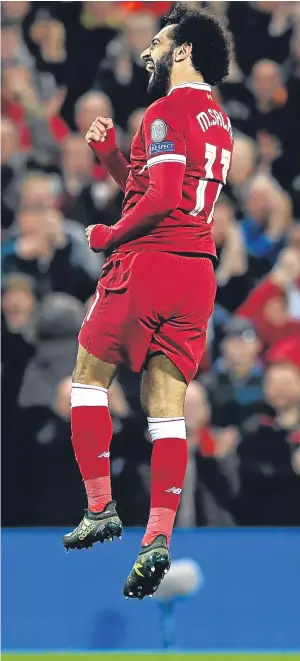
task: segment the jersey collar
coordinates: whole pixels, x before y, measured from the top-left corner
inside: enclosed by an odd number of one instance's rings
[[[172,87],[168,94],[169,95],[171,94],[173,90],[185,88],[191,88],[200,90],[208,92],[211,92],[211,86],[205,83],[190,82],[186,82],[186,83],[179,84]]]

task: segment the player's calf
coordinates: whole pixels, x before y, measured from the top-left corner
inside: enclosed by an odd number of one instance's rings
[[[110,467],[110,444],[112,436],[112,424],[109,410],[107,389],[111,382],[116,371],[116,367],[104,363],[91,355],[80,346],[73,378],[78,380],[73,382],[71,397],[71,413],[72,443],[76,459],[80,469],[86,491],[88,502],[88,507],[82,520],[75,530],[65,535],[62,540],[66,550],[73,549],[89,548],[96,542],[112,541],[114,537],[120,538],[122,533],[122,524],[117,514],[111,492]]]

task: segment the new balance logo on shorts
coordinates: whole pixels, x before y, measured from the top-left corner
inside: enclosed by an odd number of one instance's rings
[[[102,454],[98,455],[98,458],[109,458],[110,456],[110,452],[103,452]]]
[[[180,488],[173,487],[168,489],[167,488],[166,492],[171,493],[178,495],[182,492],[182,489]]]

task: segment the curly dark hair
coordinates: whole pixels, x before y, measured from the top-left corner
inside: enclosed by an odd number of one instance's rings
[[[191,58],[193,66],[203,77],[205,82],[213,86],[219,84],[228,75],[229,70],[231,47],[231,41],[229,35],[213,14],[205,9],[195,9],[188,7],[184,2],[177,2],[173,8],[165,18],[164,26],[175,25],[174,29],[171,36],[175,46],[179,46],[184,43],[192,44],[192,49]]]

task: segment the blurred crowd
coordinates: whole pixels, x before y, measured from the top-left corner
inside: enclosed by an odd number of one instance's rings
[[[50,525],[73,524],[80,519],[86,501],[70,442],[70,388],[79,328],[106,256],[92,254],[85,241],[84,227],[95,222],[113,224],[121,217],[122,193],[85,144],[84,135],[97,115],[114,117],[121,151],[128,157],[130,145],[148,103],[147,92],[148,75],[138,57],[151,40],[171,2],[33,2],[4,0],[1,4],[2,119],[1,123],[2,243],[2,495],[4,525]],[[219,259],[216,271],[218,289],[215,310],[209,329],[207,347],[197,377],[187,390],[186,413],[190,461],[177,520],[177,526],[238,525],[300,525],[300,19],[299,2],[191,2],[211,7],[233,34],[234,52],[229,78],[213,94],[230,116],[236,134],[230,180],[216,206],[213,231]],[[108,392],[114,429],[111,457],[113,489],[121,518],[126,525],[145,525],[149,504],[149,463],[151,451],[145,418],[139,404],[139,377],[123,368]]]

